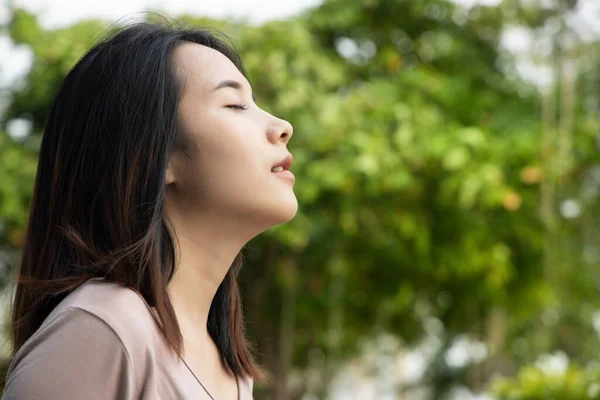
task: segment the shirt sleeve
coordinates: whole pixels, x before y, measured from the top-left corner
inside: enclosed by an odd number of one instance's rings
[[[22,347],[12,361],[8,374],[2,400],[73,400],[77,399],[96,400],[124,400],[133,399],[134,386],[130,360],[126,349],[118,336],[108,324],[98,317],[82,309],[72,308],[64,311]]]

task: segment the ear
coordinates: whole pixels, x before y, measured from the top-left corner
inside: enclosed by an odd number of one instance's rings
[[[165,174],[165,178],[167,186],[176,182],[175,172],[175,168],[174,163],[171,158],[168,161],[167,168]]]

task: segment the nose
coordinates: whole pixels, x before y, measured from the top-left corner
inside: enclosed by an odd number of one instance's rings
[[[293,127],[288,121],[274,117],[273,116],[273,121],[268,131],[269,141],[275,144],[281,142],[287,144],[293,134]]]

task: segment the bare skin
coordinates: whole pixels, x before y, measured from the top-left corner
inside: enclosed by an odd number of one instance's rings
[[[183,130],[195,143],[191,161],[178,154],[171,154],[166,174],[165,216],[173,227],[179,245],[177,270],[168,288],[184,337],[184,359],[215,399],[238,399],[237,384],[232,372],[221,365],[219,353],[207,330],[207,320],[212,299],[237,254],[248,241],[270,227],[290,220],[296,214],[298,205],[293,190],[293,181],[271,171],[271,167],[288,155],[287,144],[294,130],[290,124],[260,109],[253,101],[250,84],[230,60],[220,53],[207,47],[190,43],[183,43],[174,50],[172,60],[178,75],[183,77],[185,83],[178,116]],[[240,84],[223,84],[226,80]]]

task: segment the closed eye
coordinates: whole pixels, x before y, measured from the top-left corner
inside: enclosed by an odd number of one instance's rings
[[[246,110],[248,109],[248,105],[242,104],[238,105],[236,104],[232,105],[228,105],[225,107],[239,110]]]

